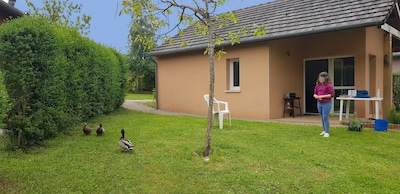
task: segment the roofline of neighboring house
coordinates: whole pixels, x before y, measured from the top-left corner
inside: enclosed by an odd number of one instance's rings
[[[240,44],[244,44],[260,42],[265,41],[275,40],[279,39],[295,37],[299,36],[310,35],[320,33],[330,32],[344,30],[359,28],[366,27],[370,27],[375,26],[379,27],[385,23],[384,21],[375,21],[373,22],[365,23],[348,26],[334,28],[330,28],[312,31],[305,32],[301,32],[292,34],[281,35],[269,37],[265,36],[260,36],[256,37],[254,36],[246,38],[244,38],[240,40]],[[165,51],[157,51],[148,53],[152,56],[158,56],[174,54],[193,51],[202,50],[207,48],[207,44],[201,44],[203,45],[189,46],[185,46],[180,48],[167,50]],[[225,41],[216,47],[222,47],[231,46],[231,42],[229,41]]]
[[[0,7],[1,7],[8,11],[13,15],[11,16],[22,16],[25,14],[22,11],[10,5],[4,1],[2,0],[0,0]]]

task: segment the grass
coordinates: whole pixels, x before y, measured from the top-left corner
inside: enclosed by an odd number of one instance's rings
[[[158,115],[137,112],[123,109],[111,115],[90,120],[89,125],[95,128],[98,123],[102,123],[106,130],[105,135],[100,137],[95,135],[83,136],[82,126],[71,127],[71,133],[47,142],[46,146],[26,153],[5,151],[3,138],[0,144],[0,193],[397,193],[400,180],[400,132],[376,132],[369,128],[360,132],[350,132],[345,128],[331,128],[331,138],[324,138],[318,135],[321,130],[319,126],[301,126],[273,123],[254,122],[233,120],[232,126],[221,130],[215,127],[213,131],[211,160],[207,163],[200,156],[204,145],[206,125],[206,118]],[[126,129],[126,135],[136,146],[132,152],[123,153],[117,144],[121,128]]]
[[[144,102],[142,103],[149,107],[156,108],[156,102],[154,101],[150,101],[152,102]]]
[[[125,97],[125,100],[153,100],[154,98],[153,94],[137,94],[127,93]]]

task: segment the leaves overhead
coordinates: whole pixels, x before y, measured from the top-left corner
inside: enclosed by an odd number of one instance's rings
[[[37,7],[34,3],[29,0],[25,0],[27,4],[30,9],[30,15],[35,16],[43,16],[48,19],[51,23],[64,24],[62,25],[73,27],[77,29],[81,34],[85,35],[89,34],[90,30],[90,24],[91,16],[84,14],[76,15],[82,11],[82,5],[73,3],[68,0],[42,0],[43,7]],[[72,19],[73,16],[76,16],[76,20]]]

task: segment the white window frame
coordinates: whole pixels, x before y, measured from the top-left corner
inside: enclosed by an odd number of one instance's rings
[[[229,69],[229,74],[230,72],[229,80],[230,84],[229,82],[229,90],[232,91],[240,91],[240,63],[239,58],[234,58],[236,59],[230,59],[229,64],[230,62]],[[234,86],[234,63],[237,62],[239,63],[239,86]]]

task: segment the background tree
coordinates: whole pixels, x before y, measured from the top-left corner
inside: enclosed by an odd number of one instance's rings
[[[153,29],[160,29],[166,26],[170,26],[170,31],[164,33],[160,33],[155,39],[140,35],[133,40],[142,44],[149,48],[156,47],[158,38],[162,38],[166,41],[172,42],[172,38],[168,37],[169,33],[179,30],[178,35],[185,35],[182,29],[191,25],[195,27],[194,33],[200,35],[207,36],[208,40],[208,45],[204,53],[208,54],[209,60],[210,75],[209,86],[209,95],[210,99],[214,99],[214,59],[216,55],[219,59],[226,52],[222,50],[215,51],[215,46],[220,44],[224,41],[230,41],[233,45],[240,42],[240,35],[246,35],[250,30],[243,28],[236,32],[229,32],[226,34],[216,34],[214,29],[223,28],[232,24],[236,24],[238,20],[237,16],[232,12],[225,13],[217,15],[216,11],[219,6],[223,6],[227,0],[197,0],[187,1],[165,0],[158,0],[156,4],[151,0],[125,0],[122,2],[124,12],[132,15],[133,18],[141,18],[137,21],[146,21],[149,26]],[[213,100],[210,100],[208,107],[207,128],[205,145],[203,151],[204,160],[208,162],[211,146],[212,123],[213,115],[212,117]],[[262,26],[254,25],[254,35],[261,35],[266,33],[266,26]],[[169,17],[175,14],[177,14],[177,24],[171,25]],[[188,43],[184,41],[179,44],[184,46]]]
[[[43,16],[53,23],[57,23],[72,27],[77,28],[80,33],[86,36],[90,31],[90,23],[91,17],[85,14],[79,15],[82,9],[82,4],[76,4],[68,0],[42,0],[43,7],[39,7],[34,4],[29,0],[26,0],[27,6],[33,10],[29,10],[29,14],[33,16],[39,16],[37,15]],[[76,16],[76,19],[72,19],[73,16]]]
[[[138,18],[132,17],[131,27],[129,37],[130,48],[127,61],[129,65],[130,76],[131,86],[135,87],[134,91],[151,91],[155,86],[155,61],[154,57],[147,55],[154,47],[148,47],[140,42],[136,41],[136,39],[142,37],[146,37],[149,39],[154,39],[156,29],[144,20],[144,18]]]

